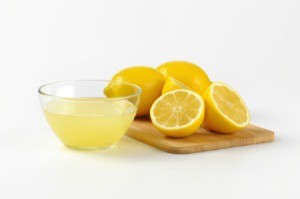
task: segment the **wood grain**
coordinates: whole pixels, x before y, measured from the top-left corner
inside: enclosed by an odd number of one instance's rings
[[[151,123],[148,119],[136,119],[132,124],[129,129],[126,135],[130,137],[152,146],[159,149],[170,153],[181,154],[200,152],[215,150],[234,147],[241,146],[270,142],[274,141],[274,132],[254,125],[250,125],[243,129],[234,133],[230,134],[224,134],[214,133],[206,130],[202,128],[199,128],[196,133],[188,137],[182,138],[174,138],[168,137],[159,132]]]

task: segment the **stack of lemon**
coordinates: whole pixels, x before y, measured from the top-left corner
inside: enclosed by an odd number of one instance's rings
[[[140,105],[137,113],[137,117],[149,115],[153,124],[159,131],[168,136],[175,137],[183,137],[191,135],[201,126],[206,129],[221,133],[231,133],[241,129],[249,124],[249,112],[241,96],[231,87],[221,82],[211,82],[204,70],[198,66],[192,63],[183,61],[172,61],[163,64],[156,68],[142,66],[130,67],[120,71],[112,78],[113,81],[122,82],[129,82],[138,85],[142,88],[142,93]],[[113,85],[109,85],[105,90],[106,95],[111,98],[115,92]]]

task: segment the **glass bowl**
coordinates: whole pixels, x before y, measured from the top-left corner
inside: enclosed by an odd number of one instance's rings
[[[63,81],[46,84],[40,87],[38,90],[40,102],[46,118],[50,126],[57,136],[67,147],[79,149],[99,149],[111,147],[118,142],[128,129],[136,114],[140,100],[141,88],[133,84],[121,82],[116,82],[101,80],[77,80],[73,81]]]

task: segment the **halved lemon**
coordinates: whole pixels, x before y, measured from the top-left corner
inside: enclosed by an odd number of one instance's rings
[[[188,136],[194,133],[201,125],[204,118],[205,109],[205,105],[203,100],[201,96],[195,92],[190,90],[178,89],[167,93],[159,97],[153,104],[150,110],[150,114],[151,120],[153,124],[159,131],[168,136],[175,137],[183,137]]]
[[[162,90],[162,94],[164,94],[171,91],[181,89],[191,89],[188,86],[177,80],[171,77],[168,77],[166,80]]]
[[[206,109],[205,116],[203,123],[203,127],[210,130],[221,133],[230,133],[239,130],[243,128],[249,124],[250,118],[248,110],[245,103],[239,94],[234,89],[223,83],[215,82],[210,85],[205,92],[203,96],[204,101]]]

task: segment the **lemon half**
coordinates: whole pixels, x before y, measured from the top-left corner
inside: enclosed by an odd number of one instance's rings
[[[159,97],[153,104],[151,108],[150,113],[151,120],[153,124],[159,131],[168,136],[175,137],[184,137],[193,134],[201,125],[204,118],[205,106],[204,102],[201,96],[195,92],[189,90],[179,89],[167,93]]]
[[[248,125],[250,120],[249,112],[245,103],[239,94],[234,89],[223,83],[215,82],[210,85],[205,92],[203,96],[205,103],[206,109],[205,118],[203,123],[203,127],[210,130],[221,133],[230,133],[241,129]]]

